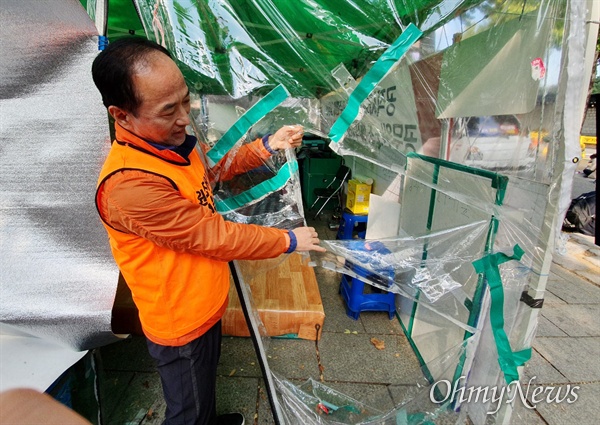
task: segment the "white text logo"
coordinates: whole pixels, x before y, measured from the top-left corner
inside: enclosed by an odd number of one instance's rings
[[[430,400],[435,403],[443,403],[447,402],[458,403],[483,403],[492,402],[493,410],[488,411],[487,414],[495,414],[500,408],[502,404],[511,404],[518,396],[525,407],[532,410],[541,402],[559,404],[563,402],[571,404],[577,400],[580,387],[567,384],[563,387],[559,386],[538,386],[531,388],[536,377],[531,378],[527,384],[523,387],[520,382],[515,381],[506,386],[500,387],[476,386],[469,387],[460,385],[466,380],[464,376],[452,383],[448,380],[441,380],[434,383],[430,390]]]

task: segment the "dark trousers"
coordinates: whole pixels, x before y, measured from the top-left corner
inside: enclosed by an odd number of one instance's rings
[[[164,425],[210,425],[216,421],[216,398],[215,394],[217,367],[221,349],[221,322],[219,321],[206,333],[192,342],[180,347],[172,347],[159,345],[147,340],[150,355],[156,360],[162,384],[165,401],[167,406]]]

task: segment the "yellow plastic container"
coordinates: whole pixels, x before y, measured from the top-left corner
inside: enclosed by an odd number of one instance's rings
[[[587,136],[581,135],[580,138],[580,144],[585,145],[596,145],[597,143],[597,141],[596,136]]]
[[[364,182],[356,179],[351,179],[348,183],[348,190],[346,202],[346,208],[354,214],[367,214],[369,209],[369,202],[372,185],[372,181],[368,182]]]

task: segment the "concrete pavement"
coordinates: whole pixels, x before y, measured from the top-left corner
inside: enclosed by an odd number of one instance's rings
[[[600,248],[593,243],[593,238],[578,234],[569,234],[565,255],[555,255],[548,282],[544,305],[540,312],[536,337],[534,341],[532,358],[525,367],[523,383],[535,376],[535,383],[544,386],[556,386],[566,390],[567,386],[579,386],[577,401],[572,404],[538,403],[534,412],[524,412],[524,407],[518,410],[519,415],[528,418],[526,423],[555,425],[564,424],[596,424],[600,419],[600,414],[597,408],[600,389]]]

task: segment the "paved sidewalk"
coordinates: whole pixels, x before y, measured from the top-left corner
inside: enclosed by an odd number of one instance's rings
[[[518,415],[526,420],[526,424],[547,424],[551,425],[568,424],[596,424],[600,422],[598,407],[600,388],[600,248],[596,246],[592,237],[574,233],[569,235],[564,255],[555,254],[543,307],[540,312],[536,337],[534,341],[532,358],[525,367],[524,377],[520,382],[526,382],[535,377],[534,383],[546,387],[551,386],[560,387],[562,391],[567,391],[569,387],[579,386],[577,401],[571,404],[565,403],[538,403],[535,410],[527,412],[521,405],[517,410]]]

